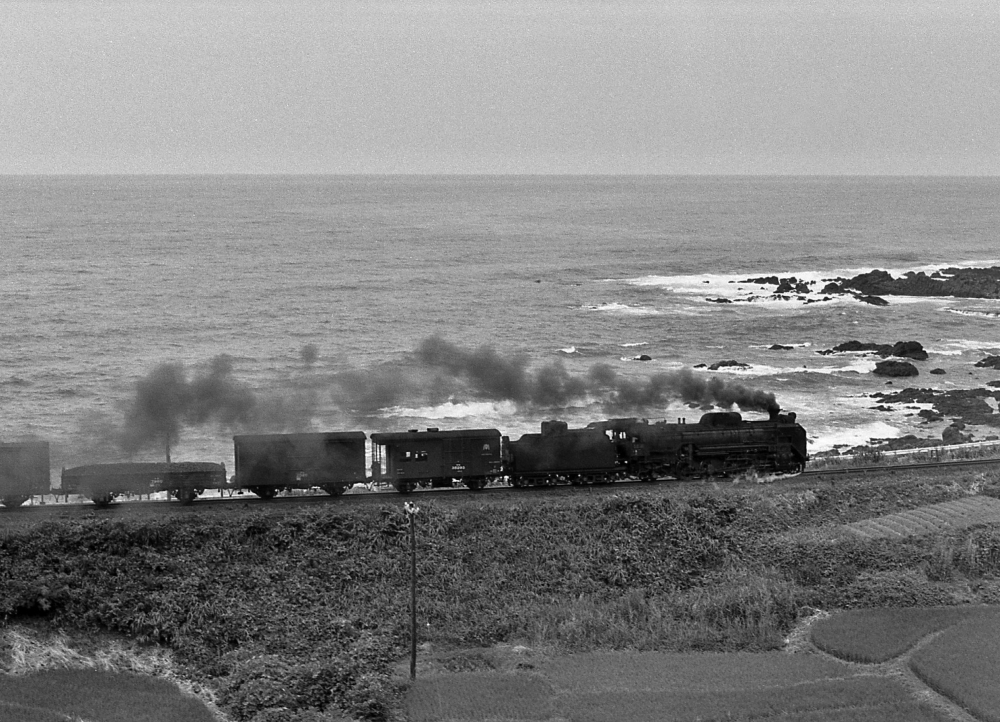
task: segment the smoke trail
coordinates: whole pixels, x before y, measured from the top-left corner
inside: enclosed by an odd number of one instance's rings
[[[171,446],[179,441],[181,429],[185,426],[203,425],[213,421],[224,427],[233,428],[250,421],[257,412],[258,403],[253,393],[248,387],[232,378],[233,363],[231,357],[224,354],[213,358],[207,369],[189,380],[185,366],[179,362],[162,363],[137,382],[135,396],[125,409],[123,428],[119,443],[123,451],[131,455],[144,448]]]
[[[86,436],[94,448],[116,447],[129,456],[148,448],[160,450],[177,444],[184,428],[211,424],[235,432],[274,433],[309,430],[318,416],[335,417],[340,428],[376,420],[387,408],[408,404],[434,404],[471,398],[513,402],[525,409],[558,409],[598,402],[609,415],[625,415],[659,410],[675,400],[691,404],[771,412],[779,409],[774,394],[687,369],[657,373],[641,379],[624,378],[608,365],[599,362],[580,374],[569,371],[561,360],[532,369],[526,355],[503,355],[490,345],[468,350],[434,335],[420,343],[408,362],[384,363],[368,369],[322,374],[311,365],[317,357],[314,345],[302,348],[302,360],[307,362],[308,372],[297,379],[289,379],[261,394],[234,377],[233,359],[225,354],[215,357],[205,366],[191,372],[180,362],[161,363],[136,383],[134,396],[125,406],[121,426],[91,418],[86,425]]]
[[[736,405],[743,409],[772,412],[779,408],[773,394],[726,381],[719,377],[699,375],[688,369],[658,373],[638,381],[622,378],[608,364],[596,364],[583,374],[571,374],[560,360],[546,365],[533,372],[529,369],[527,359],[524,355],[503,356],[489,345],[468,351],[437,336],[423,340],[414,355],[424,366],[446,372],[452,379],[452,393],[461,391],[459,382],[465,383],[467,393],[494,400],[507,400],[530,406],[557,407],[594,399],[599,399],[609,413],[623,413],[661,407],[676,400],[703,405],[715,405],[726,408]]]

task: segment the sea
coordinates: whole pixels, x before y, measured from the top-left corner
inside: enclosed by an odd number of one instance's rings
[[[750,419],[767,418],[761,396],[798,415],[813,453],[905,434],[936,435],[912,407],[879,411],[873,393],[911,386],[940,389],[976,388],[1000,375],[973,363],[1000,350],[1000,300],[891,297],[879,307],[843,295],[816,302],[826,280],[879,269],[892,273],[1000,265],[1000,179],[927,177],[9,176],[0,178],[0,441],[49,440],[54,468],[104,461],[163,461],[168,443],[172,461],[220,461],[233,468],[233,434],[320,431],[495,428],[515,438],[554,418],[579,426],[612,416],[694,421],[707,410],[733,409]],[[876,359],[868,355],[819,353],[850,340],[884,343],[919,341],[930,355],[917,378],[889,380],[872,374]],[[771,275],[814,283],[810,302],[751,280]],[[723,360],[743,364],[708,369]]]

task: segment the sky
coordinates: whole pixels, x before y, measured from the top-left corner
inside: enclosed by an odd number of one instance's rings
[[[1000,2],[992,0],[905,1],[815,0],[540,0],[533,2],[469,0],[290,0],[286,1],[174,0],[0,0],[0,174],[298,173],[347,174],[791,174],[1000,175]]]

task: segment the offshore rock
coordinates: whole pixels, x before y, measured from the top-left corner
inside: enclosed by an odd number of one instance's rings
[[[887,360],[876,363],[876,367],[873,371],[876,375],[894,377],[904,377],[915,376],[919,374],[918,369],[911,363],[905,361]]]
[[[928,355],[919,342],[914,341],[898,342],[894,344],[882,344],[870,342],[861,342],[854,339],[818,353],[822,355],[830,355],[834,353],[855,352],[870,352],[885,358],[890,356],[894,357],[907,358],[914,360],[926,360]]]
[[[992,405],[985,400],[990,398],[994,404],[1000,399],[1000,388],[984,388],[941,391],[930,389],[907,388],[897,392],[875,392],[872,397],[888,404],[911,404],[918,403],[931,405],[937,417],[948,417],[960,420],[967,424],[1000,427],[1000,414],[995,414]],[[927,419],[928,415],[921,413],[921,417]]]
[[[946,371],[940,368],[930,369],[929,373],[935,375],[945,375]]]
[[[724,360],[708,366],[709,370],[718,370],[721,368],[738,368],[743,369],[750,368],[750,365],[745,363],[734,360]]]
[[[910,272],[899,278],[893,278],[888,272],[877,269],[843,281],[842,286],[869,295],[945,296],[969,298],[1000,298],[1000,267],[988,268],[948,268],[929,276],[923,272]]]
[[[1000,356],[993,355],[986,357],[978,362],[975,363],[975,367],[982,368],[991,368],[1000,370]]]
[[[878,296],[867,294],[857,295],[856,297],[859,301],[878,306],[888,306],[889,302]]]

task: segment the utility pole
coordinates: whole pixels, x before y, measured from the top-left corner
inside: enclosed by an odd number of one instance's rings
[[[409,521],[410,559],[410,635],[411,639],[410,658],[410,679],[415,681],[416,673],[417,639],[416,612],[417,593],[416,574],[416,551],[415,518],[420,508],[410,502],[404,502],[404,509]]]

